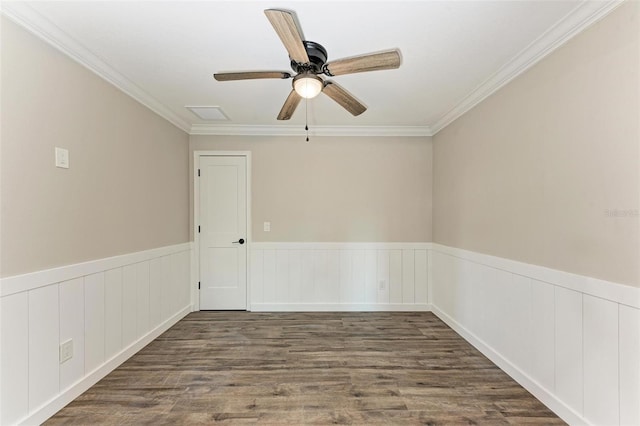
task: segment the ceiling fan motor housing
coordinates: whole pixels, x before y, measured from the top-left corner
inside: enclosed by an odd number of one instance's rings
[[[292,69],[297,73],[311,72],[318,74],[323,71],[323,67],[326,62],[328,57],[326,49],[318,43],[311,41],[303,41],[304,46],[310,61],[309,64],[300,64],[293,60],[291,62]]]

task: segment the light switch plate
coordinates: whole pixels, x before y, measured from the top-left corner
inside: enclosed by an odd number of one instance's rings
[[[270,222],[264,222],[263,224],[263,228],[264,232],[270,232],[271,228],[271,226]]]
[[[69,154],[68,150],[63,148],[55,147],[55,166],[61,168],[69,168]]]

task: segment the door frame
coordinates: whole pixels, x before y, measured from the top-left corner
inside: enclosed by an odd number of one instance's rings
[[[251,151],[226,151],[204,150],[195,150],[193,160],[193,225],[194,245],[192,267],[192,276],[196,278],[193,281],[192,291],[193,311],[200,311],[200,302],[198,284],[200,281],[200,237],[198,231],[200,216],[199,212],[200,186],[198,171],[200,167],[200,158],[216,156],[221,157],[227,157],[231,156],[240,157],[245,157],[246,163],[246,206],[247,210],[246,219],[246,226],[247,234],[245,238],[246,242],[247,257],[246,266],[246,310],[251,312],[251,277],[250,273],[251,267],[251,246],[252,242],[251,215]]]

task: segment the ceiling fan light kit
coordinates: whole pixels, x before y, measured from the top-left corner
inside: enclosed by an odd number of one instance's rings
[[[291,67],[296,74],[293,78],[292,88],[277,118],[279,120],[287,120],[291,118],[301,99],[311,99],[318,95],[322,92],[355,116],[362,114],[367,108],[363,103],[356,99],[353,95],[333,81],[324,79],[320,73],[330,77],[341,75],[380,70],[393,69],[400,67],[401,62],[400,51],[395,49],[327,62],[328,57],[326,49],[318,43],[305,40],[292,11],[277,9],[266,9],[265,14],[284,45],[289,55]],[[254,79],[287,79],[293,77],[289,72],[281,71],[250,71],[244,72],[215,73],[214,78],[218,81],[228,81]]]
[[[297,94],[303,98],[310,99],[315,97],[320,94],[323,88],[324,84],[323,80],[315,75],[308,73],[300,74],[295,77],[293,81],[293,86]]]

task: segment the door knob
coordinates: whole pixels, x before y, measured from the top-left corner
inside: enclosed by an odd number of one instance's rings
[[[233,242],[234,244],[238,244],[238,243],[242,245],[243,243],[244,245],[245,240],[241,238],[242,239],[237,240],[239,241]]]

